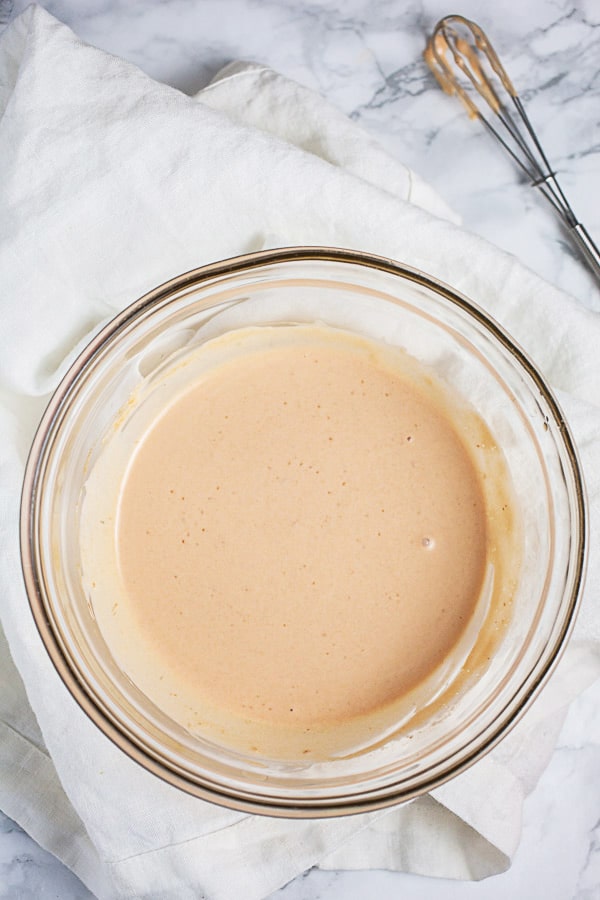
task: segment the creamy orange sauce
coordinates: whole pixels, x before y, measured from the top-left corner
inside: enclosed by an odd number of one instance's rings
[[[454,403],[436,379],[403,352],[345,332],[317,325],[243,329],[202,346],[191,362],[176,365],[153,391],[148,411],[124,426],[129,437],[108,443],[103,463],[91,475],[82,523],[85,567],[99,624],[123,668],[157,704],[187,728],[246,751],[289,756],[338,752],[375,739],[442,689],[468,656],[493,599],[494,548],[506,523],[491,515],[484,448],[496,449],[477,415]]]

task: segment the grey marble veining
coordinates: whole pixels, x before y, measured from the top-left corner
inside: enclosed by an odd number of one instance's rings
[[[14,900],[41,900],[53,898],[68,900],[91,900],[92,896],[72,873],[38,845],[13,822],[0,813],[0,898]]]
[[[458,101],[443,95],[421,59],[425,36],[440,17],[455,10],[475,19],[486,29],[521,94],[544,147],[579,218],[600,242],[600,4],[595,0],[498,0],[493,5],[477,0],[447,5],[447,0],[311,0],[43,0],[42,5],[73,28],[84,40],[129,59],[153,77],[191,94],[198,90],[225,64],[240,57],[265,63],[323,94],[431,183],[462,218],[464,226],[518,256],[521,261],[595,310],[600,310],[600,290],[579,260],[558,220],[535,189],[524,183],[511,162],[476,123],[470,122]],[[499,900],[508,896],[521,900],[600,900],[600,688],[597,683],[572,705],[552,761],[525,805],[522,842],[510,871],[481,883],[456,883],[381,872],[309,872],[275,894],[271,900],[352,900],[407,898],[414,900]],[[66,869],[0,813],[0,898],[82,900],[92,896]],[[28,0],[0,0],[0,28],[25,8]]]

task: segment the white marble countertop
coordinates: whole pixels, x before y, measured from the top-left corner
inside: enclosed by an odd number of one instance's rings
[[[91,43],[131,60],[152,76],[191,94],[204,85],[223,64],[240,57],[262,62],[319,91],[377,137],[395,155],[427,179],[461,216],[466,227],[518,256],[521,261],[589,306],[600,311],[600,290],[571,249],[563,230],[535,191],[520,181],[515,169],[480,127],[470,122],[457,102],[443,96],[421,60],[424,36],[441,16],[457,11],[476,20],[488,31],[523,97],[544,146],[581,221],[600,241],[600,5],[594,0],[463,1],[456,10],[441,0],[220,0],[43,0],[42,5]],[[572,705],[551,763],[525,806],[522,842],[510,871],[481,883],[459,883],[384,872],[307,873],[273,896],[284,900],[351,900],[400,897],[433,900],[499,900],[508,896],[528,900],[600,899],[600,687],[597,683]],[[91,896],[75,877],[0,813],[0,898],[82,900]],[[28,0],[0,0],[0,27],[24,9]]]

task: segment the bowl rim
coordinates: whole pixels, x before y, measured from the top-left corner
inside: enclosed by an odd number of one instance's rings
[[[440,786],[468,768],[494,748],[525,714],[557,666],[573,630],[581,596],[587,559],[588,522],[585,486],[577,449],[559,404],[537,368],[518,344],[491,316],[464,295],[435,277],[393,259],[362,251],[322,246],[293,246],[244,254],[198,267],[170,279],[145,293],[102,326],[70,365],[51,397],[38,425],[27,459],[21,494],[20,523],[21,566],[30,609],[39,635],[59,676],[79,706],[99,729],[132,760],[167,783],[201,799],[247,813],[297,819],[334,817],[382,809],[411,800]],[[105,711],[81,682],[53,625],[35,562],[36,504],[44,454],[64,404],[100,348],[133,320],[173,294],[189,287],[200,287],[207,282],[277,264],[311,261],[339,263],[365,267],[403,278],[433,291],[464,311],[482,325],[510,352],[539,390],[552,412],[568,459],[575,489],[576,516],[579,538],[574,558],[575,563],[567,609],[562,626],[544,663],[506,720],[506,715],[487,729],[490,733],[459,760],[432,777],[425,788],[417,786],[410,790],[394,784],[368,790],[349,797],[264,797],[236,787],[230,788],[203,775],[201,783],[186,777],[176,765],[169,765],[156,754],[124,733],[116,720]],[[513,696],[502,712],[516,703]]]

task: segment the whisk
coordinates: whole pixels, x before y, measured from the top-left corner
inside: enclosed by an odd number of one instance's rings
[[[565,196],[541,146],[517,92],[486,35],[478,25],[460,15],[449,15],[438,22],[426,46],[424,57],[444,92],[459,97],[471,118],[477,118],[505,149],[534,186],[541,192],[561,218],[596,278],[600,281],[600,251],[584,226],[579,222]]]

